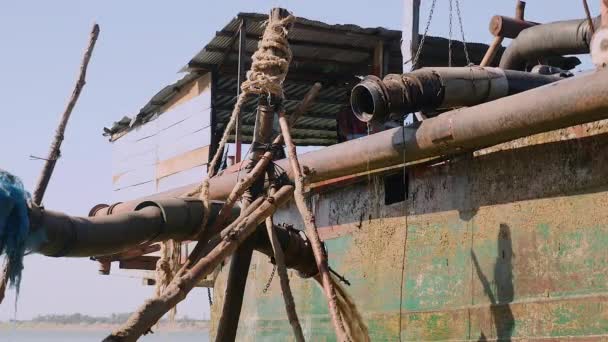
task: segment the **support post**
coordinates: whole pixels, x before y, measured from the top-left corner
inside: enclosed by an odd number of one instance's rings
[[[403,73],[411,70],[405,66],[409,63],[412,62],[419,43],[419,24],[420,0],[403,0],[404,8],[404,12],[402,32],[401,50],[403,59]]]
[[[246,22],[245,18],[241,18],[241,24],[239,30],[239,38],[238,61],[237,88],[237,99],[240,94],[240,87],[246,76],[244,56],[246,47]],[[242,113],[239,113],[237,119],[235,129],[235,144],[236,148],[235,157],[235,162],[237,163],[241,162],[242,154]]]
[[[60,148],[64,138],[64,134],[70,117],[74,107],[86,82],[86,73],[91,56],[99,34],[99,25],[94,24],[91,31],[89,40],[80,68],[80,72],[76,83],[74,89],[58,125],[56,133],[39,179],[35,188],[32,199],[35,204],[40,205],[57,161],[60,156]]]
[[[231,258],[224,300],[222,308],[222,313],[219,322],[215,342],[227,342],[234,341],[236,337],[248,273],[251,262],[254,245],[254,237],[249,237],[236,251]],[[251,173],[253,167],[258,161],[264,152],[255,148],[256,146],[270,143],[272,136],[272,125],[274,113],[274,108],[268,104],[265,96],[260,96],[254,131],[252,144],[251,163],[248,164],[248,173]],[[242,196],[242,210],[258,197],[263,189],[264,181],[263,175],[256,177],[250,188],[245,191]],[[273,15],[275,11],[273,8]]]
[[[374,50],[373,61],[373,74],[378,77],[381,78],[383,77],[386,71],[384,68],[384,49],[385,45],[384,41],[378,41],[376,45]]]
[[[238,327],[244,294],[254,246],[254,237],[249,237],[244,244],[239,247],[231,258],[224,301],[216,335],[215,342],[230,342],[235,340]],[[252,172],[253,167],[265,152],[257,147],[270,143],[272,138],[274,109],[265,95],[260,95],[252,142],[252,151],[247,169],[248,173]],[[256,178],[250,188],[243,193],[241,203],[241,209],[244,209],[262,193],[264,184],[264,179],[263,175]],[[243,55],[245,48],[245,23],[241,27],[239,45],[239,79],[243,74]],[[288,11],[280,8],[272,8],[269,20],[278,21],[289,15]],[[241,140],[240,136],[241,118],[239,116],[236,134],[237,152],[236,161],[241,162]]]

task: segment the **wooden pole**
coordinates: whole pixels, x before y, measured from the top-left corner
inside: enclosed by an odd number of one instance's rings
[[[480,64],[483,67],[491,65],[504,39],[504,38],[500,36],[496,36],[489,47]],[[525,8],[526,2],[519,0],[517,0],[515,14],[516,19],[524,20]]]
[[[413,59],[419,43],[419,24],[420,0],[404,0],[404,11],[402,31],[402,37],[401,48],[402,56],[403,72],[408,72],[416,66],[407,66],[407,63],[413,63]]]
[[[345,328],[338,310],[336,293],[332,283],[327,258],[318,234],[314,216],[306,204],[304,197],[304,177],[297,156],[296,146],[293,142],[289,129],[289,124],[283,112],[279,112],[279,122],[284,140],[287,148],[287,152],[293,173],[295,182],[295,188],[294,197],[296,204],[304,223],[307,235],[310,240],[319,272],[321,276],[324,291],[328,304],[331,318],[337,337],[338,341],[343,342],[348,340]]]
[[[285,261],[284,253],[277,236],[274,225],[272,216],[268,216],[265,223],[267,232],[272,249],[279,279],[288,319],[294,333],[295,339],[298,342],[304,342],[305,340],[300,322],[298,317],[292,292],[290,287],[289,278]],[[273,196],[276,191],[277,186],[275,183],[274,170],[273,165],[270,165],[267,173],[269,182],[270,184],[268,194]]]
[[[37,205],[41,205],[43,198],[57,161],[60,156],[60,149],[69,118],[84,86],[86,82],[85,80],[87,68],[96,42],[100,31],[99,25],[95,23],[90,33],[88,45],[86,49],[81,63],[79,75],[74,89],[66,107],[62,115],[53,140],[51,144],[49,153],[42,170],[33,194],[32,200]],[[11,263],[6,259],[0,277],[0,305],[4,298],[8,280],[8,275],[11,269]]]
[[[100,30],[98,25],[94,24],[90,33],[89,42],[84,54],[80,68],[80,72],[74,89],[66,107],[62,115],[53,141],[51,144],[50,150],[39,179],[35,188],[32,199],[35,204],[40,205],[57,161],[60,156],[60,148],[63,141],[66,128],[73,109],[85,84],[86,72]]]
[[[493,40],[485,54],[480,64],[481,67],[489,66],[494,59],[496,55],[496,54],[500,48],[504,38],[498,36],[493,38]]]
[[[240,25],[239,34],[238,64],[237,85],[237,99],[240,94],[242,82],[245,80],[245,63],[244,59],[246,44],[246,20],[243,18]],[[242,113],[238,113],[237,119],[235,127],[235,162],[237,163],[241,162],[242,155]]]

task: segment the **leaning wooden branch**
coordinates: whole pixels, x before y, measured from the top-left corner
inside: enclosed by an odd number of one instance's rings
[[[40,205],[57,161],[60,156],[60,149],[68,121],[75,105],[86,82],[85,80],[88,65],[96,42],[100,31],[99,26],[94,24],[90,33],[89,42],[84,54],[80,68],[80,72],[74,89],[58,125],[54,139],[51,145],[49,153],[44,165],[43,170],[33,193],[33,201],[36,205]]]
[[[284,256],[284,252],[277,237],[273,222],[272,216],[268,216],[265,223],[270,243],[273,250],[274,258],[280,282],[281,289],[289,322],[293,329],[295,338],[297,342],[304,342],[305,340],[300,322],[297,315],[294,299],[291,290],[286,266]],[[272,196],[276,190],[276,186],[273,184],[274,180],[273,170],[269,169],[268,176],[270,184],[268,193]]]
[[[213,271],[217,265],[237,249],[239,245],[256,230],[257,226],[290,198],[293,192],[293,186],[284,186],[273,196],[267,198],[250,216],[246,218],[236,227],[227,229],[222,232],[223,237],[219,244],[200,260],[184,275],[173,279],[163,294],[147,301],[136,312],[132,314],[128,321],[103,340],[105,341],[117,341],[126,342],[135,341],[144,334],[167,312],[186,297],[186,296],[198,282]]]
[[[304,179],[298,159],[295,145],[292,140],[287,119],[284,112],[279,112],[279,122],[282,134],[286,144],[288,157],[290,162],[295,182],[295,189],[294,198],[298,209],[303,219],[308,237],[310,239],[318,269],[321,276],[324,291],[327,298],[330,314],[338,340],[342,342],[348,341],[344,325],[341,318],[337,304],[336,293],[332,283],[327,260],[321,241],[318,234],[314,217],[307,205],[303,194],[304,190]]]
[[[90,33],[89,41],[81,63],[79,75],[71,96],[65,109],[61,117],[60,122],[56,130],[54,139],[51,144],[49,153],[44,165],[33,194],[32,200],[35,204],[40,206],[58,158],[60,157],[60,149],[64,136],[68,121],[75,105],[85,84],[86,73],[91,56],[100,31],[99,26],[94,24]],[[5,292],[8,281],[8,275],[11,269],[11,265],[8,258],[3,267],[2,275],[0,273],[0,305],[5,297]]]

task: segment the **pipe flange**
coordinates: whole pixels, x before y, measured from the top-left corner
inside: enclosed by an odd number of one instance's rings
[[[103,204],[98,204],[96,205],[89,211],[88,216],[91,217],[96,216],[97,212],[102,209],[108,208],[111,207],[107,204],[105,204],[101,203]],[[115,203],[114,207],[116,205]]]
[[[113,211],[114,208],[119,205],[123,203],[124,202],[117,202],[115,203],[114,203],[108,207],[107,211],[107,215],[111,215]]]
[[[360,121],[366,122],[384,122],[388,114],[388,109],[390,105],[387,91],[381,79],[374,75],[370,75],[365,77],[362,81],[353,88],[351,92],[351,108],[354,114]]]

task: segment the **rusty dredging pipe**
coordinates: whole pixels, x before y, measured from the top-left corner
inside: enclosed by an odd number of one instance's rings
[[[131,212],[126,212],[114,215],[91,217],[80,217],[70,216],[60,212],[44,210],[36,206],[30,207],[30,216],[34,227],[33,235],[42,241],[33,247],[33,252],[56,257],[83,257],[108,255],[123,252],[142,244],[173,239],[177,241],[183,241],[192,238],[198,231],[202,222],[203,214],[202,202],[197,199],[167,198],[159,201],[140,201]],[[210,215],[210,221],[218,214],[220,203],[213,203]]]
[[[354,140],[330,146],[320,150],[303,154],[298,157],[308,179],[312,183],[437,156],[453,154],[468,150],[474,150],[502,143],[530,135],[608,118],[608,70],[601,69],[591,73],[567,79],[511,96],[471,107],[449,111],[437,117],[425,120],[417,127],[399,127]],[[237,182],[238,173],[234,172],[210,179],[210,195],[212,199],[220,200],[226,197]],[[168,192],[157,194],[151,198],[160,198],[180,194],[195,189],[199,184],[192,184]],[[114,205],[114,212],[130,211],[137,202],[133,201]],[[294,179],[287,159],[275,161],[276,166],[285,170],[289,178]]]
[[[390,114],[395,113],[399,115],[410,113],[422,110],[447,109],[475,105],[518,93],[550,83],[562,80],[561,76],[545,75],[518,71],[504,70],[498,68],[473,66],[474,67],[446,67],[422,68],[409,73],[388,75],[382,80],[374,76],[368,76],[353,88],[351,95],[351,105],[353,112],[358,119],[364,122],[375,122],[382,123],[388,120]]]
[[[576,20],[561,21],[534,26],[521,31],[518,35],[505,50],[500,61],[499,67],[503,69],[520,70],[525,70],[527,61],[534,61],[539,58],[553,56],[557,56],[588,53],[592,35],[592,28],[587,19],[580,19]],[[596,29],[600,27],[600,17],[596,17],[593,21]]]
[[[199,199],[168,198],[160,201],[144,201],[137,205],[135,211],[95,217],[73,217],[60,212],[43,210],[35,206],[29,209],[32,223],[38,226],[34,238],[42,237],[42,242],[31,247],[33,252],[52,257],[85,257],[102,256],[125,252],[136,247],[155,242],[168,240],[185,241],[195,236],[202,222],[203,206]],[[276,226],[275,230],[280,244],[284,251],[286,266],[296,270],[301,277],[308,278],[318,273],[310,242],[302,232],[288,227]],[[252,237],[253,248],[271,258],[275,255],[268,237],[263,229],[259,229]],[[217,217],[221,204],[213,201],[210,213],[210,223]],[[232,222],[239,215],[239,210],[235,209],[231,218],[228,222]]]

